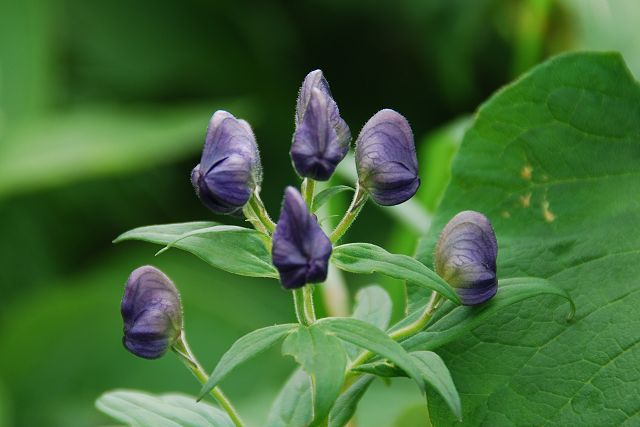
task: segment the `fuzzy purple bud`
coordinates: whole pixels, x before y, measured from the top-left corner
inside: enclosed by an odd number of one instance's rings
[[[248,201],[254,189],[260,185],[262,177],[260,158],[255,138],[250,126],[246,121],[237,119],[227,111],[216,111],[211,119],[206,133],[205,144],[200,163],[193,170],[191,174],[191,181],[198,196],[205,206],[214,212],[224,214],[231,214],[242,208]]]
[[[294,167],[299,175],[321,181],[329,180],[336,167],[348,153],[351,137],[350,131],[347,125],[341,117],[336,103],[332,97],[328,83],[324,77],[321,70],[315,70],[308,74],[304,80],[299,93],[297,104],[295,121],[296,127],[290,152]]]
[[[386,206],[397,205],[411,198],[416,192],[420,184],[417,160],[413,135],[409,124],[403,116],[391,109],[384,109],[375,114],[364,126],[360,133],[356,142],[356,165],[360,184],[366,190],[376,203]]]
[[[160,358],[167,350],[180,336],[182,328],[182,309],[179,295],[175,286],[167,276],[155,267],[149,266],[142,266],[132,272],[127,281],[121,305],[121,312],[124,324],[124,332],[123,343],[126,349],[137,356],[148,359]]]
[[[281,283],[285,288],[290,289],[301,287],[308,283],[314,283],[323,282],[326,278],[328,270],[328,264],[332,249],[331,242],[319,225],[315,217],[309,211],[300,193],[294,187],[287,187],[279,219],[273,236],[272,255],[273,264],[279,270]]]
[[[498,283],[496,273],[497,243],[496,237],[490,221],[483,214],[473,211],[463,211],[452,218],[444,228],[436,246],[435,255],[435,268],[437,273],[455,289],[463,305],[474,305],[481,304],[496,295]]]

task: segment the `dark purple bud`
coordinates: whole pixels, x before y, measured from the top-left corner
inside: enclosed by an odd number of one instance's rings
[[[299,175],[321,181],[325,181],[330,178],[336,167],[348,153],[351,137],[350,131],[344,120],[340,117],[337,105],[331,95],[328,83],[324,77],[321,70],[315,70],[307,75],[300,90],[296,110],[296,127],[290,152],[294,167]]]
[[[121,312],[124,324],[124,332],[123,343],[126,349],[137,356],[148,359],[160,358],[167,350],[180,336],[182,328],[182,309],[179,295],[175,286],[167,276],[155,267],[149,266],[142,266],[132,272],[127,281],[121,305]]]
[[[435,264],[436,272],[455,289],[463,305],[474,305],[481,304],[496,295],[498,283],[496,274],[497,243],[494,231],[488,219],[480,213],[473,211],[463,211],[452,218],[444,228],[436,246],[435,257]]]
[[[326,279],[329,259],[332,251],[332,246],[329,239],[317,222],[316,218],[309,211],[300,193],[294,187],[287,187],[279,219],[273,236],[272,255],[273,264],[279,270],[281,282],[285,288],[289,289],[301,287],[308,283],[315,283],[322,282]]]
[[[364,126],[356,142],[356,165],[360,184],[378,204],[388,206],[400,204],[411,198],[416,192],[420,184],[417,160],[413,135],[408,121],[401,114],[389,109],[384,109],[375,114]]]
[[[204,148],[200,163],[192,170],[191,181],[198,196],[205,206],[214,212],[224,214],[234,213],[243,207],[248,201],[255,188],[260,185],[262,177],[260,158],[255,138],[249,125],[246,121],[237,119],[227,111],[216,111],[211,119],[207,130]]]

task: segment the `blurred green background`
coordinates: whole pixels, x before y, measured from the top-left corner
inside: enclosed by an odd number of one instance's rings
[[[151,362],[137,359],[122,349],[119,301],[130,270],[150,262],[169,273],[182,292],[188,337],[199,358],[209,369],[236,338],[258,327],[294,319],[289,295],[274,281],[242,278],[217,271],[190,255],[174,250],[154,259],[156,247],[138,242],[112,246],[111,240],[125,230],[141,225],[209,219],[213,215],[200,205],[189,183],[189,171],[198,161],[208,118],[221,107],[251,122],[257,135],[265,170],[263,199],[276,218],[284,185],[298,182],[288,159],[297,89],[308,70],[322,68],[354,137],[368,117],[383,107],[395,108],[409,118],[416,136],[424,184],[418,202],[388,212],[369,206],[348,235],[349,240],[370,241],[397,252],[411,253],[420,231],[425,229],[447,179],[450,162],[473,110],[494,91],[546,57],[562,51],[580,49],[620,50],[636,76],[640,75],[640,3],[633,0],[510,0],[399,0],[379,3],[361,0],[270,1],[159,1],[1,0],[0,13],[0,426],[102,426],[112,422],[93,408],[93,400],[104,390],[122,387],[196,394],[198,386],[173,355]],[[295,365],[274,350],[245,365],[223,385],[252,425],[260,425],[278,388]],[[397,379],[390,388],[378,382],[362,402],[358,426],[424,426],[424,405],[411,384]],[[394,295],[397,317],[402,313],[402,284],[378,278],[348,277],[350,290],[376,279]],[[339,209],[347,200],[334,202],[332,209]]]

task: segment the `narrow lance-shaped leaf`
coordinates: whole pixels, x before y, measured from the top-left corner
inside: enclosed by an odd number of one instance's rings
[[[373,375],[363,375],[352,384],[340,395],[330,413],[329,420],[329,427],[342,427],[348,423],[355,413],[359,402],[364,395],[375,378]]]
[[[369,274],[377,272],[397,279],[409,281],[421,287],[436,291],[453,302],[459,303],[459,299],[454,290],[441,278],[437,274],[415,259],[405,255],[392,254],[381,248],[372,244],[362,243],[352,243],[339,246],[333,249],[332,262],[340,269],[354,273],[363,274]]]
[[[234,427],[233,423],[226,413],[215,407],[202,402],[198,403],[195,398],[177,394],[155,395],[133,390],[116,390],[105,393],[97,399],[96,406],[99,410],[119,421],[128,425],[139,427],[173,427],[180,426],[203,427]]]
[[[411,355],[416,361],[417,366],[423,374],[424,381],[430,386],[443,398],[457,418],[461,419],[462,415],[460,398],[448,368],[440,357],[436,353],[428,351],[411,352]]]
[[[271,262],[271,256],[264,243],[262,234],[254,230],[239,227],[223,226],[214,222],[189,222],[141,227],[125,232],[113,241],[117,243],[127,240],[140,240],[163,245],[169,245],[189,252],[197,256],[214,267],[234,274],[255,277],[279,278],[278,274]]]
[[[224,354],[198,396],[201,398],[212,389],[220,382],[234,369],[239,365],[274,345],[279,340],[296,329],[298,324],[285,324],[267,327],[253,331],[237,340],[228,351]]]
[[[334,334],[341,339],[366,349],[383,357],[387,358],[404,370],[409,376],[415,380],[421,390],[424,390],[424,383],[421,377],[421,374],[414,361],[402,346],[392,339],[385,333],[376,327],[360,320],[349,318],[325,318],[317,321],[318,326]]]
[[[305,327],[301,326],[286,339],[282,348],[284,354],[293,356],[311,378],[313,409],[313,421],[310,426],[321,425],[327,418],[330,410],[340,393],[344,380],[347,358],[341,343],[335,336],[328,334],[322,329],[316,326]]]
[[[425,331],[417,334],[403,342],[402,345],[409,350],[432,350],[444,345],[469,332],[482,324],[491,316],[511,305],[526,299],[542,295],[555,295],[566,299],[570,304],[570,310],[568,318],[572,317],[575,310],[573,299],[563,290],[554,286],[544,279],[523,277],[499,280],[499,290],[495,297],[483,305],[473,307],[465,306],[444,306],[440,309],[444,314],[437,318],[435,322]]]
[[[289,378],[279,393],[272,405],[267,418],[266,427],[306,427],[312,422],[313,408],[311,389],[311,380],[305,371],[299,367]]]

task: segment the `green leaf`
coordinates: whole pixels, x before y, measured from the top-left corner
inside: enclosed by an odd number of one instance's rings
[[[276,398],[269,412],[267,420],[266,427],[306,427],[311,423],[313,411],[310,378],[303,369],[297,369],[291,376],[285,384]]]
[[[423,374],[424,381],[433,388],[445,401],[457,418],[461,419],[462,415],[460,398],[448,369],[443,360],[435,353],[428,351],[411,352],[411,355],[416,360],[416,364]]]
[[[634,80],[619,55],[606,53],[577,53],[559,56],[537,67],[510,86],[503,89],[479,109],[473,125],[467,132],[452,169],[452,177],[429,233],[419,247],[418,259],[430,266],[437,235],[451,217],[465,208],[480,211],[493,222],[499,246],[498,277],[532,276],[545,278],[574,297],[577,309],[574,321],[568,324],[565,319],[566,303],[556,296],[538,297],[513,305],[484,320],[479,327],[438,351],[454,376],[461,395],[464,421],[472,425],[612,425],[633,424],[637,418],[640,375],[635,367],[640,366],[640,295],[638,281],[640,274],[640,212],[636,195],[640,194],[640,84]],[[455,422],[444,402],[429,400],[430,413],[435,425],[446,426]]]
[[[382,287],[375,285],[371,285],[361,289],[356,293],[355,300],[355,308],[352,317],[359,320],[369,323],[384,331],[388,327],[392,312],[392,301],[388,294]],[[360,353],[360,349],[352,344],[346,342],[344,348],[352,361]]]
[[[365,243],[352,243],[335,247],[332,256],[333,263],[340,269],[354,273],[363,274],[369,274],[377,272],[401,280],[406,280],[426,289],[436,291],[454,302],[459,303],[459,299],[453,289],[441,278],[437,274],[415,259],[405,255],[392,254],[377,246]]]
[[[117,243],[127,240],[140,240],[174,247],[190,252],[216,268],[243,276],[278,278],[278,274],[271,262],[271,256],[263,240],[263,235],[257,231],[246,228],[231,226],[222,226],[214,222],[189,222],[141,227],[125,232],[113,241]]]
[[[320,327],[334,334],[339,338],[345,341],[356,345],[388,359],[400,367],[412,378],[416,381],[421,390],[424,390],[424,383],[421,378],[421,374],[414,361],[402,346],[388,336],[387,334],[376,327],[360,320],[349,318],[324,318],[315,323]]]
[[[130,426],[145,427],[234,427],[233,423],[226,413],[216,407],[202,402],[198,403],[195,398],[177,394],[154,395],[134,390],[116,390],[105,393],[97,399],[96,406],[99,410],[117,420]]]
[[[568,318],[572,317],[575,310],[572,299],[566,291],[552,285],[546,280],[538,278],[525,278],[500,279],[497,295],[490,300],[483,304],[476,306],[455,306],[451,304],[444,306],[438,311],[438,315],[431,323],[426,331],[421,332],[406,340],[401,344],[410,351],[417,350],[433,350],[453,341],[483,324],[492,316],[510,306],[526,299],[543,295],[557,295],[569,301],[570,307]]]
[[[313,421],[310,426],[321,425],[327,418],[332,407],[339,395],[344,381],[347,359],[346,354],[341,343],[335,336],[328,334],[318,326],[313,325],[309,327],[301,326],[294,332],[290,334],[284,342],[282,348],[283,354],[293,356],[311,378],[313,409]]]
[[[296,324],[283,324],[262,328],[254,331],[238,339],[222,357],[216,366],[213,372],[206,383],[201,390],[199,396],[201,398],[219,383],[234,369],[239,365],[250,359],[274,345],[280,339],[294,331],[299,326]]]
[[[314,197],[312,205],[311,212],[315,213],[327,202],[334,196],[342,192],[347,191],[353,191],[355,190],[351,187],[343,185],[337,185],[325,189],[321,191],[317,194]]]
[[[340,395],[330,413],[329,420],[329,427],[342,427],[348,423],[355,413],[358,403],[364,395],[375,378],[373,375],[364,375],[359,378],[352,384]]]

